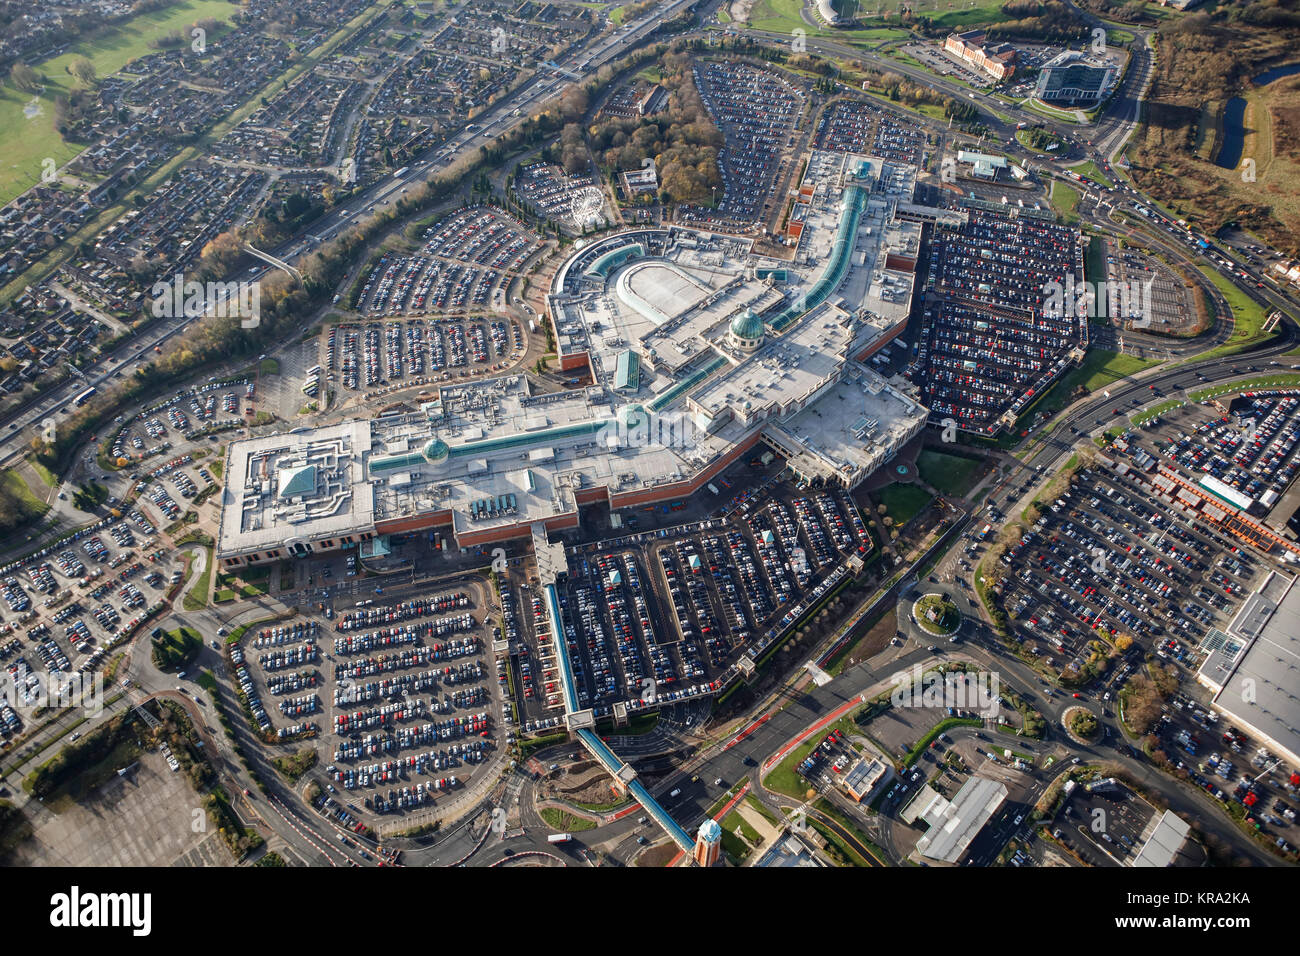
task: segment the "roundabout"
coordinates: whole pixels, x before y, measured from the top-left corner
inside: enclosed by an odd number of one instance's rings
[[[1076,705],[1068,708],[1061,715],[1061,726],[1074,741],[1081,744],[1090,744],[1095,742],[1100,735],[1101,725],[1096,715],[1086,707]]]
[[[946,595],[936,592],[927,592],[914,602],[911,609],[911,616],[914,623],[929,635],[951,638],[960,631],[963,620],[962,614],[953,601]]]

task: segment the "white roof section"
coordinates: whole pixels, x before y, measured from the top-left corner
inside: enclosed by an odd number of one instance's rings
[[[1291,763],[1300,764],[1300,587],[1295,586],[1298,579],[1273,571],[1243,605],[1227,631],[1236,640],[1207,658],[1199,677],[1217,690],[1212,706],[1250,728]],[[1225,656],[1235,650],[1234,658]]]
[[[972,842],[1006,799],[1009,790],[1000,782],[982,777],[970,777],[950,802],[940,796],[920,814],[931,827],[917,842],[917,850],[926,857],[949,863],[958,863]]]
[[[1173,812],[1166,810],[1161,817],[1154,831],[1130,865],[1134,867],[1167,867],[1171,865],[1187,838],[1191,827]]]
[[[222,516],[217,539],[217,553],[251,553],[280,548],[297,541],[330,540],[372,528],[375,498],[365,479],[363,462],[370,449],[371,421],[352,421],[302,432],[268,436],[230,443],[226,465],[227,482],[222,493]]]

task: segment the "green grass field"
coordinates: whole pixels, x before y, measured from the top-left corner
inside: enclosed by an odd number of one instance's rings
[[[45,484],[48,488],[54,488],[58,486],[59,482],[59,478],[47,467],[34,457],[30,457],[28,461],[34,471]]]
[[[1095,163],[1090,160],[1081,164],[1068,167],[1074,172],[1082,176],[1100,184],[1104,187],[1109,188],[1115,184],[1097,167]]]
[[[1209,398],[1235,394],[1239,392],[1271,388],[1292,388],[1300,386],[1300,375],[1293,373],[1285,373],[1276,375],[1239,380],[1199,390],[1188,394],[1191,401],[1202,401]]]
[[[93,38],[78,43],[59,56],[36,65],[35,70],[44,77],[46,85],[43,93],[34,98],[13,88],[6,77],[0,89],[0,135],[6,143],[4,159],[0,166],[0,203],[6,203],[39,181],[44,159],[52,157],[60,167],[83,150],[81,145],[64,142],[54,127],[54,104],[56,97],[69,93],[76,83],[66,69],[79,56],[86,56],[95,67],[96,77],[103,78],[117,73],[130,61],[152,52],[151,41],[174,31],[188,34],[188,27],[200,19],[213,18],[227,22],[238,8],[225,0],[181,0],[169,8],[135,16],[124,24]]]
[[[182,602],[185,610],[198,610],[208,605],[208,591],[213,569],[213,551],[209,546],[206,550],[205,564],[193,586],[185,595]]]
[[[565,832],[578,832],[595,828],[596,822],[586,818],[575,815],[563,810],[548,807],[540,810],[539,814],[548,825],[558,831]]]
[[[1057,109],[1031,97],[1022,101],[1019,105],[1025,109],[1064,122],[1078,125],[1081,123],[1079,111]]]
[[[1060,181],[1053,181],[1050,201],[1051,207],[1061,215],[1066,223],[1078,222],[1077,207],[1081,197],[1078,190]]]
[[[1090,239],[1087,251],[1085,255],[1085,279],[1090,282],[1098,282],[1105,281],[1107,277],[1104,240],[1100,237],[1095,236]],[[1105,297],[1099,297],[1099,311],[1105,308]]]
[[[1133,425],[1142,425],[1151,420],[1158,417],[1175,408],[1183,406],[1184,402],[1177,400],[1168,400],[1129,416]]]
[[[1140,359],[1130,355],[1103,350],[1095,349],[1088,352],[1081,366],[1063,376],[1041,401],[1026,411],[1030,414],[1037,413],[1048,419],[1069,403],[1071,392],[1081,385],[1091,392],[1099,391],[1120,380],[1159,363],[1153,360]]]
[[[944,494],[958,496],[966,495],[973,483],[973,477],[979,467],[979,462],[974,459],[927,449],[922,451],[917,460],[918,471],[923,480]]]
[[[0,481],[22,504],[26,512],[22,519],[24,521],[33,521],[45,515],[49,510],[49,506],[41,499],[36,496],[18,473],[11,469],[0,470]]]
[[[1255,344],[1266,334],[1261,331],[1269,313],[1234,284],[1225,279],[1218,271],[1205,266],[1199,266],[1203,274],[1212,281],[1228,302],[1234,317],[1233,331],[1227,342],[1197,357],[1197,361],[1234,354]]]
[[[917,486],[896,483],[887,486],[876,493],[876,497],[885,505],[888,516],[893,519],[895,527],[903,526],[920,512],[931,501],[931,496],[923,489]]]

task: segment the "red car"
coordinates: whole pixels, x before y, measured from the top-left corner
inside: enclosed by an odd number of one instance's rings
[[[1081,699],[1082,695],[1076,692],[1076,693],[1071,694],[1074,699]]]

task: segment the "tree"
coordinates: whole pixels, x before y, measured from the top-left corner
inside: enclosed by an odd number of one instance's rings
[[[1090,711],[1080,710],[1071,718],[1070,725],[1072,731],[1080,737],[1089,738],[1095,735],[1098,729],[1098,720]]]
[[[93,83],[96,77],[95,69],[91,61],[82,55],[72,61],[68,67],[68,72],[81,83],[88,86]]]
[[[16,62],[10,70],[10,81],[21,92],[32,94],[39,93],[42,84],[41,78],[33,68],[23,62]]]

